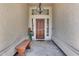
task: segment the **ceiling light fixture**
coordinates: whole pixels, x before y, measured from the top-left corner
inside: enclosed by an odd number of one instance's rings
[[[42,4],[40,2],[39,5],[37,9],[37,11],[40,15],[44,10],[42,7]]]

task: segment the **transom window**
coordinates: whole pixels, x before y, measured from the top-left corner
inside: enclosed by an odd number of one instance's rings
[[[49,9],[44,9],[41,13],[41,15],[49,15]],[[32,15],[40,15],[40,13],[38,13],[37,9],[32,9]]]

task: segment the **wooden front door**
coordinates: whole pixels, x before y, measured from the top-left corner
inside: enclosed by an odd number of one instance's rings
[[[44,26],[45,20],[43,19],[36,19],[36,39],[44,39],[44,33],[45,35],[44,31],[45,25]]]

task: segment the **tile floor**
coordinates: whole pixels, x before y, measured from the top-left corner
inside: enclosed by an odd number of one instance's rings
[[[27,49],[25,54],[27,55],[25,56],[65,56],[61,50],[51,41],[32,41],[31,49]]]

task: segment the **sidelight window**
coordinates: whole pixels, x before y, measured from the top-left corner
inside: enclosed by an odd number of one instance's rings
[[[49,36],[49,18],[47,18],[47,36]]]

